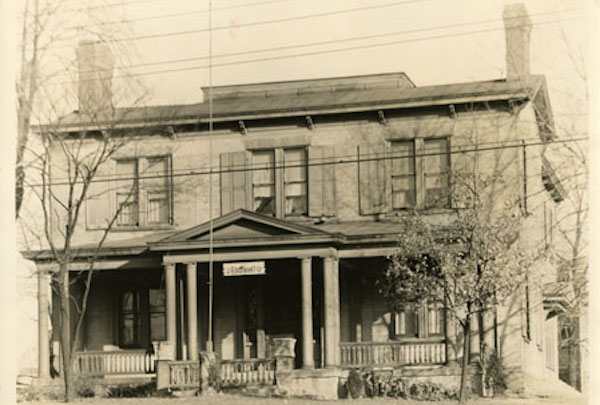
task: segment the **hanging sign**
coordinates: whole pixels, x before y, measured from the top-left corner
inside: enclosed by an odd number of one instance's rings
[[[245,262],[223,263],[223,276],[234,276],[257,275],[266,275],[265,261],[256,261],[254,262]]]

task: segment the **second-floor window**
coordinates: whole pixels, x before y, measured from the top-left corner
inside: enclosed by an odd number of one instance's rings
[[[294,149],[288,149],[284,150],[284,183],[285,205],[285,215],[306,215],[308,210],[307,201],[307,157],[306,149],[302,148],[296,148]]]
[[[333,164],[323,164],[333,161],[333,147],[316,145],[314,146],[288,146],[228,152],[220,154],[220,165],[221,211],[223,215],[241,208],[276,217],[330,217],[336,215],[335,180],[335,168]]]
[[[154,157],[120,159],[116,161],[116,202],[117,212],[116,225],[124,227],[142,227],[171,224],[171,179],[170,160],[168,156]]]
[[[264,214],[274,216],[281,210],[285,216],[304,215],[308,214],[307,181],[307,157],[306,148],[292,148],[288,149],[258,150],[252,152],[252,191],[254,211]],[[281,187],[277,187],[278,171],[282,172]],[[281,195],[277,195],[278,188],[282,190]]]
[[[449,200],[449,152],[447,139],[431,139],[424,141],[423,155],[424,197],[424,203],[425,207],[447,207]]]

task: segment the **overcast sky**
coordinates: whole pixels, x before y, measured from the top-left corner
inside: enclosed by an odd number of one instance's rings
[[[419,86],[501,78],[505,76],[505,47],[502,17],[503,5],[514,1],[492,0],[329,0],[213,0],[212,13],[212,84],[217,85],[330,77],[403,71]],[[150,95],[145,101],[150,104],[176,104],[202,101],[201,87],[209,84],[208,56],[209,52],[209,1],[202,0],[89,0],[92,17],[82,13],[65,13],[63,26],[81,26],[93,31],[112,30],[117,41],[110,44],[118,55],[115,76],[118,84],[136,78]],[[585,62],[588,0],[524,0],[533,23],[531,46],[531,72],[545,74],[550,84],[553,104],[571,115],[574,103],[581,95],[581,82],[573,65]],[[86,34],[79,32],[77,38],[63,41],[54,53],[67,60],[74,60],[73,45]],[[86,2],[68,0],[63,9],[82,9]],[[60,82],[70,77],[62,75],[55,78]],[[244,54],[224,57],[217,56],[232,53]],[[311,55],[291,57],[287,56],[307,53]],[[266,52],[254,52],[273,48],[279,49]],[[103,25],[90,26],[99,20]],[[120,25],[115,21],[128,21]]]

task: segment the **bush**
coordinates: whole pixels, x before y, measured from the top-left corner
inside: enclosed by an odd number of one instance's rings
[[[74,385],[75,393],[77,397],[87,398],[91,398],[95,396],[95,385],[98,383],[96,378],[83,377],[79,377],[74,381]]]
[[[486,383],[489,389],[491,389],[496,394],[503,394],[507,387],[507,374],[503,364],[500,356],[495,351],[489,355],[487,364],[486,377],[487,375]]]
[[[392,375],[385,377],[375,372],[369,372],[364,375],[365,389],[367,396],[372,397],[382,397],[399,398],[419,400],[436,401],[447,399],[457,399],[457,392],[451,389],[447,389],[443,386],[439,384],[430,382],[419,382],[411,383],[406,379]]]
[[[347,391],[352,398],[358,398],[362,395],[364,388],[363,380],[361,376],[358,371],[352,369],[349,373],[348,379],[346,385]]]
[[[112,386],[108,388],[108,398],[125,398],[146,397],[150,397],[155,395],[156,391],[155,387],[155,383],[151,382],[152,383],[138,384],[120,385]]]

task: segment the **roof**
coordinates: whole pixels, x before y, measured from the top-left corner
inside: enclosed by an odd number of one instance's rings
[[[357,90],[355,86],[346,91],[336,90],[334,86],[326,86],[321,90],[308,93],[296,92],[296,94],[269,95],[268,91],[254,91],[241,97],[219,97],[213,101],[213,122],[219,122],[265,118],[270,118],[376,110],[383,109],[408,108],[482,101],[521,99],[528,100],[534,97],[545,100],[540,94],[540,89],[545,89],[545,79],[541,76],[531,75],[527,79],[515,81],[507,80],[486,81],[418,87],[394,86],[380,88],[373,86]],[[92,115],[75,111],[61,118],[57,125],[66,131],[104,128],[124,128],[144,124],[168,125],[209,122],[209,106],[207,101],[197,104],[122,108]],[[318,87],[319,80],[295,81],[297,88]],[[226,86],[228,94],[234,94],[237,87],[242,91],[245,85]],[[266,83],[262,85],[265,89],[275,84]]]

